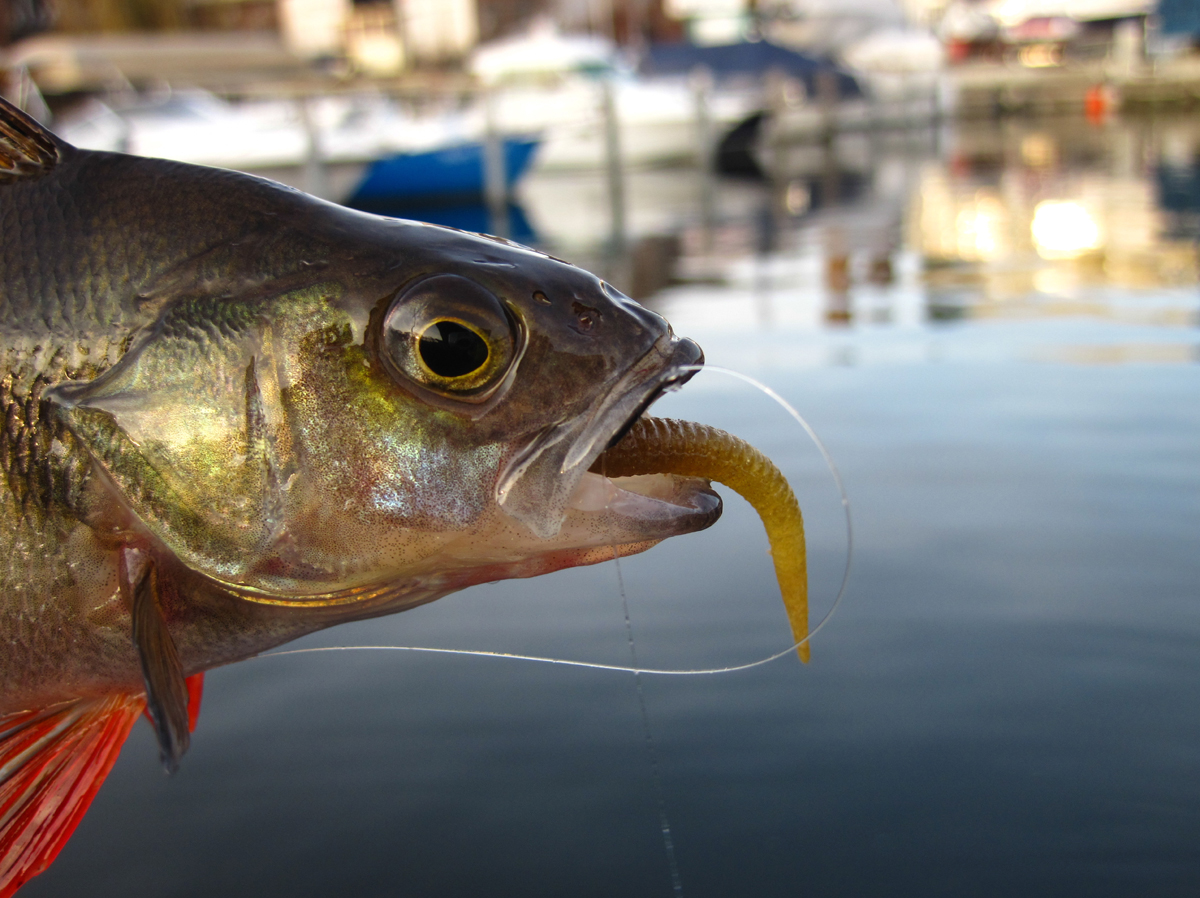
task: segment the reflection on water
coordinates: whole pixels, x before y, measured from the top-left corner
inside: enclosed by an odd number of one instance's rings
[[[952,157],[952,164],[926,168],[913,201],[914,242],[932,269],[927,282],[942,314],[999,315],[1134,315],[1146,321],[1186,323],[1191,306],[1130,309],[1127,292],[1194,285],[1198,275],[1195,243],[1181,236],[1175,223],[1184,208],[1168,209],[1160,203],[1156,184],[1164,143],[1200,140],[1200,132],[1187,121],[1164,124],[1136,122],[1103,130],[1065,123],[1056,128],[994,133],[986,151],[969,152],[980,144],[964,141],[964,153]]]
[[[909,302],[905,290],[923,293],[921,317],[938,320],[978,317],[1109,316],[1148,323],[1189,324],[1196,309],[1191,288],[1200,276],[1194,237],[1200,210],[1200,124],[1182,117],[1090,124],[1084,120],[1004,121],[887,141],[863,135],[843,137],[829,150],[807,146],[779,161],[773,181],[721,181],[706,209],[706,192],[715,189],[689,172],[631,172],[630,255],[615,259],[599,253],[608,228],[603,179],[535,177],[526,192],[526,204],[540,239],[556,252],[599,268],[640,299],[652,296],[669,280],[685,283],[748,283],[761,294],[796,291],[784,301],[819,304],[823,314],[789,313],[819,325],[895,319],[907,312],[888,308],[889,301]],[[645,280],[639,258],[651,254],[658,279]],[[680,251],[677,257],[663,255],[664,242]],[[760,301],[774,306],[780,298],[767,295]]]
[[[1199,125],[1167,118],[1105,125],[1014,122],[835,147],[842,157],[775,160],[769,181],[707,181],[688,171],[627,172],[625,254],[612,253],[604,177],[539,175],[527,184],[522,206],[538,242],[556,254],[603,270],[702,343],[710,361],[756,374],[803,411],[827,442],[845,477],[858,530],[850,594],[802,667],[793,657],[730,677],[645,679],[643,689],[658,769],[651,771],[632,677],[495,661],[377,653],[296,656],[212,671],[195,745],[176,779],[161,778],[149,729],[139,728],[66,853],[26,894],[108,896],[133,894],[671,896],[659,814],[660,789],[685,895],[1089,895],[1195,894],[1200,887],[1200,556],[1195,545],[1200,526],[1200,313],[1196,251]],[[314,635],[305,644],[438,644],[627,663],[626,599],[640,663],[661,667],[733,664],[778,651],[788,637],[761,530],[751,510],[732,496],[718,525],[622,563],[620,581],[610,564],[472,589],[407,613]],[[816,453],[764,398],[702,380],[664,399],[663,412],[724,426],[767,452],[796,485],[807,521],[814,602],[828,601],[844,562],[839,505]]]

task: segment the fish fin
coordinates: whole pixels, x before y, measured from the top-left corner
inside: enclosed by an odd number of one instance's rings
[[[132,631],[146,690],[146,706],[159,743],[161,760],[168,773],[174,773],[190,742],[189,693],[178,652],[162,614],[159,595],[161,582],[156,564],[152,561],[145,565],[136,582],[132,582],[129,563],[130,550],[121,553],[121,587],[132,594]]]
[[[204,680],[204,673],[200,672],[186,678],[186,682],[188,697],[188,732],[194,732],[198,722],[200,711]]]
[[[0,898],[10,898],[25,881],[44,871],[53,861],[77,827],[116,760],[122,746],[145,701],[140,695],[117,694],[98,699],[78,700],[48,708],[0,716]]]
[[[59,161],[64,144],[35,120],[0,97],[0,183],[23,178],[36,178],[48,173]]]
[[[194,732],[197,726],[203,689],[204,673],[200,672],[187,677],[185,681],[187,689],[188,700],[187,704],[188,710],[188,732]],[[143,717],[154,727],[154,720],[147,708],[143,710]]]

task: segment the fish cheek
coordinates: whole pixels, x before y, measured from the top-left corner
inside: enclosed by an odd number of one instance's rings
[[[298,478],[289,493],[289,537],[306,564],[340,568],[357,579],[395,576],[401,569],[429,556],[450,536],[471,526],[487,510],[501,458],[501,445],[479,438],[472,424],[423,402],[397,385],[347,333],[307,334],[288,363],[282,399],[297,449]]]
[[[520,435],[538,432],[584,413],[604,392],[612,375],[611,366],[603,354],[586,344],[566,349],[547,334],[534,334],[531,338],[509,398],[481,423],[495,440],[512,439]]]

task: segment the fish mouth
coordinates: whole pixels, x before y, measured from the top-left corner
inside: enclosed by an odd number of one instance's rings
[[[658,529],[661,535],[645,537],[656,540],[710,526],[720,516],[720,500],[702,479],[663,475],[610,479],[587,470],[606,448],[617,443],[641,416],[664,393],[680,387],[697,372],[705,359],[698,343],[667,333],[617,381],[601,400],[586,414],[552,427],[535,438],[512,459],[497,482],[497,502],[504,512],[523,523],[540,539],[551,540],[580,513],[612,515],[644,524],[643,529]],[[631,529],[618,525],[616,532]]]
[[[610,478],[601,473],[587,472],[582,477],[570,497],[562,531],[578,531],[573,541],[576,546],[595,545],[613,546],[653,541],[706,529],[720,517],[723,508],[720,497],[704,479],[671,474],[656,474]]]
[[[634,367],[610,393],[610,397],[596,407],[586,421],[582,430],[562,464],[561,473],[566,474],[582,464],[585,469],[607,448],[616,444],[651,405],[666,392],[679,388],[696,374],[704,361],[703,352],[697,343],[687,338],[672,338],[668,344],[670,355],[660,369],[647,377],[640,364]],[[653,349],[642,361],[655,361]]]

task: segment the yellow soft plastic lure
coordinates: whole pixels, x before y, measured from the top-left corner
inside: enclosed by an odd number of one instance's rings
[[[804,524],[798,501],[782,473],[765,455],[746,442],[722,430],[695,422],[642,416],[618,444],[608,449],[591,468],[609,477],[664,473],[706,478],[724,484],[745,498],[758,513],[766,529],[778,583],[801,661],[809,661],[808,628],[808,586]]]

